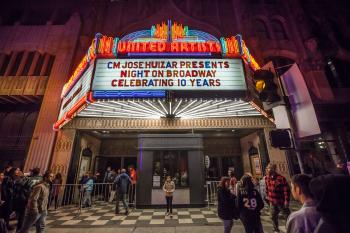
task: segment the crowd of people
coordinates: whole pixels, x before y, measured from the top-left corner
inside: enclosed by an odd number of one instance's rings
[[[280,232],[278,220],[280,211],[286,220],[286,233],[344,233],[349,232],[348,224],[348,220],[350,205],[348,198],[350,195],[350,175],[335,175],[329,174],[312,178],[311,176],[304,174],[298,174],[293,176],[289,185],[285,177],[278,173],[276,164],[270,163],[267,167],[265,177],[258,182],[250,173],[246,173],[238,182],[231,169],[227,177],[222,177],[218,190],[218,215],[222,220],[224,224],[224,233],[230,233],[235,220],[239,219],[242,223],[246,233],[264,233],[260,217],[260,213],[264,205],[268,205],[270,212],[270,216],[273,228],[273,232]],[[289,206],[290,200],[290,193],[292,197],[303,205],[298,211],[291,213]]]
[[[37,232],[43,232],[45,227],[45,220],[49,206],[54,202],[54,208],[58,208],[58,196],[60,191],[60,187],[62,183],[62,177],[60,173],[57,173],[55,177],[52,172],[48,171],[41,175],[40,174],[40,168],[35,168],[31,169],[29,174],[25,174],[18,168],[7,166],[4,170],[0,172],[0,232],[6,232],[10,230],[14,230],[14,227],[10,225],[10,218],[14,212],[17,220],[16,232],[24,233],[28,232],[31,226],[35,224]]]
[[[40,168],[32,168],[28,174],[23,173],[20,169],[8,165],[4,170],[0,172],[0,232],[5,232],[15,230],[20,233],[24,233],[28,232],[31,226],[35,225],[37,233],[44,232],[45,226],[45,221],[48,209],[52,207],[55,211],[59,206],[59,198],[62,187],[62,176],[59,172],[55,175],[48,171],[41,175]],[[115,212],[119,215],[119,200],[123,203],[126,216],[129,212],[129,206],[126,201],[130,186],[135,190],[136,180],[136,170],[132,167],[129,168],[128,175],[125,169],[114,170],[108,167],[103,178],[99,181],[99,174],[90,172],[85,173],[79,181],[81,193],[81,207],[91,207],[92,202],[91,198],[95,183],[98,182],[104,184],[106,188],[103,193],[108,200],[112,201],[116,198],[116,207]],[[16,229],[10,224],[10,218],[14,213],[17,220]],[[129,197],[129,202],[133,201],[133,197]]]
[[[115,213],[119,215],[119,202],[122,201],[125,211],[125,215],[128,215],[129,211],[129,207],[133,205],[135,193],[136,179],[137,179],[136,170],[131,166],[129,167],[128,172],[124,168],[120,169],[112,169],[109,165],[106,170],[102,179],[99,178],[101,174],[97,173],[94,176],[92,172],[88,172],[83,175],[79,182],[81,186],[82,203],[81,204],[83,208],[87,208],[91,207],[92,200],[91,200],[95,182],[100,182],[99,184],[103,185],[102,194],[104,197],[105,201],[111,202],[116,199],[116,204]],[[127,204],[127,197],[129,200],[129,204]]]
[[[268,206],[274,232],[280,232],[278,220],[280,213],[286,218],[286,233],[348,233],[348,220],[350,205],[348,198],[350,194],[350,175],[328,175],[318,176],[313,178],[304,174],[293,175],[289,184],[286,178],[277,172],[277,166],[271,162],[267,167],[265,176],[259,182],[249,173],[245,173],[239,181],[235,176],[233,168],[229,170],[228,177],[222,177],[218,189],[218,216],[223,222],[225,233],[231,232],[235,220],[239,219],[242,223],[246,233],[264,233],[260,215],[263,206]],[[57,209],[59,205],[59,197],[62,187],[62,175],[58,172],[55,176],[50,170],[41,175],[39,168],[31,169],[29,174],[25,174],[18,168],[8,166],[0,175],[0,232],[6,232],[14,229],[10,224],[10,217],[15,213],[17,221],[16,232],[27,233],[34,224],[37,232],[44,232],[45,226],[45,220],[49,207]],[[112,202],[116,198],[115,214],[119,214],[119,202],[121,201],[125,210],[125,215],[129,214],[129,207],[134,195],[130,190],[136,185],[136,172],[135,168],[113,170],[109,166],[99,181],[97,175],[90,172],[85,173],[80,181],[81,201],[81,207],[91,207],[92,202],[91,198],[96,182],[100,182],[107,187],[102,194],[106,201]],[[175,191],[175,181],[168,175],[164,181],[163,188],[167,209],[165,214],[172,218],[173,206],[172,208],[173,195]],[[291,213],[289,206],[291,193],[295,200],[300,202],[302,206],[299,210]],[[129,200],[129,204],[125,201],[130,193]]]

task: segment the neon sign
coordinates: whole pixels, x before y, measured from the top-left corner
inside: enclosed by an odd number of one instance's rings
[[[210,58],[206,59],[174,59],[164,58],[160,59],[97,59],[91,91],[116,91],[127,90],[131,91],[138,90],[149,91],[154,90],[205,91],[245,91],[246,87],[245,78],[242,63],[242,59],[214,59]]]
[[[110,37],[97,33],[90,46],[86,54],[68,81],[64,86],[62,93],[63,98],[80,77],[89,65],[96,57],[111,58],[116,58],[119,54],[123,55],[136,56],[142,54],[149,56],[154,56],[158,55],[167,56],[176,55],[181,56],[181,54],[188,56],[192,54],[196,56],[202,54],[206,56],[213,54],[222,54],[223,57],[230,58],[241,58],[254,70],[261,68],[250,53],[240,35],[233,36],[229,38],[221,38],[219,40],[207,33],[190,29],[186,26],[174,22],[172,24],[170,20],[166,23],[164,22],[160,24],[153,25],[150,30],[146,30],[129,34],[121,39],[117,37]]]
[[[59,119],[53,128],[58,129],[89,103],[94,102],[94,98],[151,97],[165,97],[165,90],[199,90],[220,89],[241,90],[245,88],[244,82],[237,84],[229,83],[233,81],[231,73],[226,78],[224,70],[229,68],[224,65],[211,70],[206,67],[206,60],[196,59],[178,59],[178,57],[200,57],[220,66],[220,62],[233,62],[234,58],[241,58],[253,71],[260,68],[240,35],[219,39],[205,32],[191,29],[187,26],[169,21],[154,25],[148,30],[143,30],[131,33],[121,38],[108,36],[97,33],[83,58],[64,86],[62,92],[62,104]],[[98,75],[98,67],[93,67],[96,58],[101,58],[96,63],[100,66],[101,60],[114,59],[103,68],[110,76],[100,80],[101,89],[94,78],[94,85],[90,85],[91,81],[81,86],[83,80],[89,80],[85,75],[95,69]],[[118,61],[114,60],[119,56],[135,58],[140,55],[144,58],[133,61],[137,63],[125,62],[125,65],[133,67],[118,67]],[[144,57],[152,58],[159,65],[167,64],[164,67],[147,67],[148,63]],[[220,55],[225,59],[210,59],[213,54]],[[154,57],[170,58],[161,60]],[[177,60],[168,57],[176,56]]]
[[[122,54],[133,53],[163,53],[165,52],[176,53],[221,53],[221,48],[220,43],[216,42],[209,41],[205,42],[135,42],[123,41],[118,43],[118,53]]]

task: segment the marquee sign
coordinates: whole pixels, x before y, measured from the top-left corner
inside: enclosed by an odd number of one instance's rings
[[[144,30],[131,33],[122,38],[105,36],[99,33],[96,34],[86,54],[62,90],[62,97],[64,97],[95,58],[116,58],[120,55],[126,55],[130,57],[141,56],[161,56],[165,57],[174,56],[186,57],[201,56],[210,56],[214,54],[220,54],[226,58],[242,58],[245,63],[248,64],[251,69],[255,70],[260,68],[256,61],[250,53],[245,43],[240,35],[233,36],[228,38],[221,37],[220,40],[213,36],[205,32],[196,30],[190,30],[188,26],[184,26],[175,22],[173,24],[170,20],[166,23],[153,25],[150,30]]]
[[[79,113],[91,105],[99,105],[94,99],[147,98],[165,98],[168,91],[191,93],[197,91],[199,98],[203,94],[207,96],[208,92],[217,96],[225,92],[240,95],[247,89],[244,75],[243,62],[248,69],[255,70],[260,68],[240,35],[218,38],[205,32],[193,29],[169,20],[160,24],[153,25],[150,29],[133,32],[120,38],[108,36],[97,33],[91,43],[85,55],[63,88],[61,96],[62,102],[58,121],[54,125],[54,129],[58,129]],[[95,108],[95,112],[104,111]],[[236,110],[232,110],[234,114]]]
[[[180,90],[195,91],[246,90],[245,78],[241,59],[97,59],[95,73],[91,91],[111,91],[116,90],[120,91],[127,90]]]
[[[61,107],[59,115],[59,118],[66,117],[70,118],[70,116],[66,114],[73,108],[76,103],[87,95],[90,90],[90,86],[92,78],[92,76],[93,66],[90,66],[85,72],[82,77],[62,100]]]

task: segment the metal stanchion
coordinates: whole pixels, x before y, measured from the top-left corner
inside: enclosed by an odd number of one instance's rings
[[[210,183],[206,182],[206,189],[207,199],[208,205],[208,209],[210,209],[210,205],[209,194],[208,186],[209,184]]]

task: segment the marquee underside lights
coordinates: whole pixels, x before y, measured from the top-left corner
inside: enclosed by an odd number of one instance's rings
[[[137,99],[133,100],[99,100],[89,105],[76,116],[83,117],[101,117],[124,118],[146,118],[150,119],[166,117],[171,117],[184,119],[205,118],[254,116],[258,116],[262,114],[253,106],[248,102],[240,100],[217,99],[215,100],[189,99],[175,99],[174,102],[167,102],[163,99],[154,99],[142,100]]]

